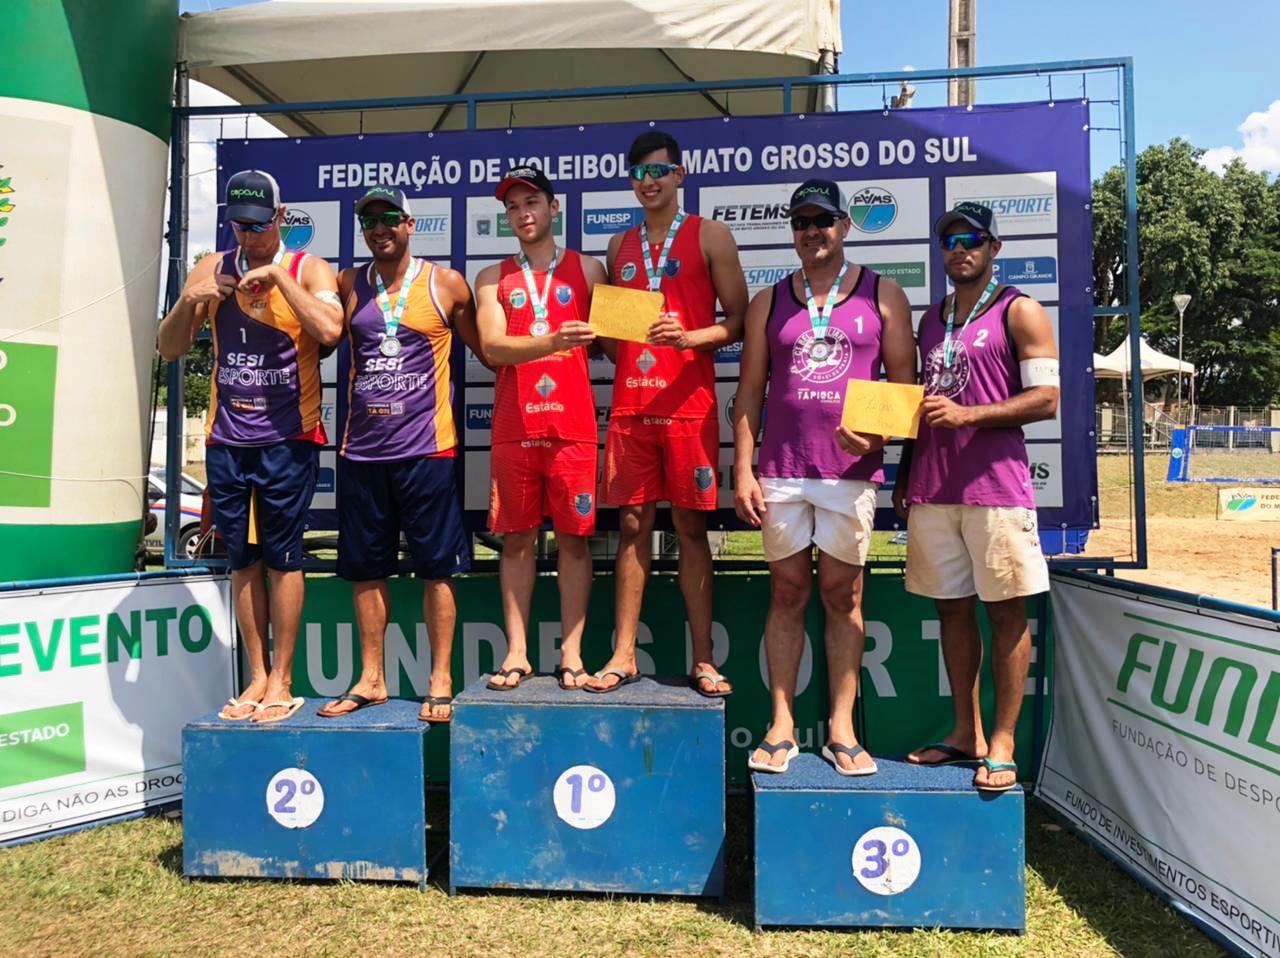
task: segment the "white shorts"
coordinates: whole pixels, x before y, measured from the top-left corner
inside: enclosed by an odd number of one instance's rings
[[[1049,587],[1047,563],[1039,544],[1036,512],[1023,507],[995,507],[967,505],[911,504],[908,516],[908,539],[905,586],[909,592],[937,599],[962,599],[976,594],[983,602],[994,602],[1046,592]]]
[[[860,480],[761,477],[759,483],[767,506],[762,523],[763,553],[767,562],[779,561],[816,545],[820,550],[845,563],[864,566],[869,551],[876,507],[877,484]]]

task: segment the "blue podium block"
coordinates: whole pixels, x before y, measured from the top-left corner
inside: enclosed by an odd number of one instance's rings
[[[490,691],[481,679],[456,698],[452,725],[450,791],[450,887],[456,888],[514,888],[706,896],[722,896],[724,880],[725,794],[724,702],[699,696],[685,681],[644,679],[607,695],[561,690],[553,677],[533,677],[511,692]]]
[[[817,755],[802,754],[785,774],[753,773],[755,848],[755,926],[788,926],[971,928],[1025,930],[1025,852],[1024,797],[1021,788],[991,796],[972,788],[973,766],[924,768],[899,761],[877,759],[879,774],[865,777],[841,777]]]
[[[314,713],[324,700],[310,700],[289,719],[271,725],[224,721],[213,714],[187,724],[183,732],[184,822],[183,872],[187,877],[307,878],[413,882],[425,888],[427,870],[424,750],[430,726],[417,720],[418,703],[395,700],[336,718],[321,718]]]

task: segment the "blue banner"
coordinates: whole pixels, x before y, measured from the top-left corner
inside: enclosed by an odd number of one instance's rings
[[[850,203],[849,257],[899,282],[912,305],[915,321],[948,290],[939,249],[930,240],[930,223],[959,200],[978,199],[996,210],[1004,244],[997,263],[1002,278],[1046,305],[1061,352],[1062,398],[1057,419],[1025,427],[1042,530],[1096,528],[1092,289],[1088,104],[1078,101],[993,106],[664,121],[684,149],[683,208],[726,223],[737,240],[749,288],[754,295],[798,266],[784,209],[791,190],[809,175],[838,180]],[[532,160],[554,179],[561,206],[554,228],[559,242],[603,258],[610,236],[641,221],[626,175],[625,151],[634,137],[655,124],[620,123],[547,128],[218,141],[219,196],[230,173],[247,168],[265,169],[277,177],[287,208],[285,243],[346,267],[368,259],[351,207],[368,186],[387,181],[407,190],[417,221],[412,241],[414,253],[457,269],[473,281],[479,270],[518,248],[493,189],[506,169]],[[493,376],[459,345],[455,361],[455,408],[464,443],[459,464],[469,527],[483,530],[488,502],[488,458]],[[345,413],[346,349],[342,349],[322,368],[326,422],[333,445],[323,453],[324,482],[314,501],[313,527],[334,527],[332,472]],[[730,404],[737,382],[739,345],[716,354],[721,420],[720,507],[712,527],[741,528],[732,510]],[[602,443],[609,410],[614,367],[602,356],[591,363]],[[888,498],[899,453],[896,445],[887,452],[888,481],[881,493],[878,528],[897,527]],[[219,222],[220,249],[234,243],[228,225]],[[616,513],[600,510],[600,528],[616,528]]]

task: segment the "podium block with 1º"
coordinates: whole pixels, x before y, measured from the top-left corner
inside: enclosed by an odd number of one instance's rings
[[[517,888],[711,896],[722,895],[724,867],[724,701],[701,697],[684,682],[645,679],[605,695],[561,690],[551,677],[533,677],[511,692],[485,690],[482,679],[456,698],[452,726],[450,790],[450,888]]]
[[[183,733],[184,801],[184,875],[191,877],[253,877],[368,880],[414,882],[423,888],[427,877],[424,750],[429,726],[417,720],[418,703],[395,700],[336,718],[321,718],[314,713],[322,700],[309,700],[296,714],[279,723],[228,722],[211,715],[188,724]]]
[[[816,755],[800,755],[785,774],[753,773],[755,836],[755,926],[924,927],[1025,930],[1025,856],[1023,791],[1019,788],[1000,794],[982,794],[972,787],[973,766],[927,768],[880,758],[878,775],[843,778]]]

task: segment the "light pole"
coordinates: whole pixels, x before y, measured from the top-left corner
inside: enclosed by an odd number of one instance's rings
[[[1177,398],[1177,405],[1179,416],[1181,413],[1181,403],[1183,348],[1183,315],[1191,300],[1191,295],[1183,293],[1173,294],[1173,302],[1178,311],[1179,320],[1178,345]]]

